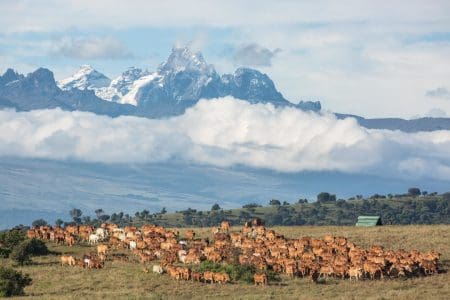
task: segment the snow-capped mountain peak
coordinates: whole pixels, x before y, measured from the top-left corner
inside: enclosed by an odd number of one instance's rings
[[[176,46],[172,48],[172,52],[166,61],[159,66],[159,73],[163,74],[168,73],[174,73],[182,71],[197,71],[201,73],[208,74],[214,73],[215,71],[213,66],[207,64],[200,52],[193,52],[190,48],[186,47],[176,47]]]
[[[100,88],[104,88],[110,86],[111,80],[103,74],[99,72],[89,65],[82,65],[76,73],[69,77],[58,82],[59,87],[64,90],[69,90],[75,88],[82,90],[88,89],[93,90]]]
[[[146,76],[150,74],[147,70],[143,70],[139,68],[131,67],[122,73],[122,75],[113,80],[112,80],[110,85],[111,87],[116,89],[121,95],[126,95],[130,90],[133,85],[133,83],[143,76]]]

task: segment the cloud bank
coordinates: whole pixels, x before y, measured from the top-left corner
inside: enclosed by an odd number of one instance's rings
[[[191,163],[226,167],[238,165],[275,170],[281,172],[322,171],[333,171],[413,178],[431,178],[450,180],[450,131],[423,132],[414,134],[383,130],[370,130],[360,127],[354,119],[337,120],[332,114],[318,114],[305,112],[292,108],[276,108],[269,104],[252,104],[227,97],[214,100],[202,100],[183,115],[166,120],[156,120],[134,117],[111,118],[84,112],[68,112],[57,109],[26,112],[0,111],[0,155],[55,159],[59,160],[72,159],[92,162],[115,163],[147,163],[180,160]]]

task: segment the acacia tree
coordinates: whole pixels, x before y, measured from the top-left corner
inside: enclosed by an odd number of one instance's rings
[[[80,209],[74,208],[69,212],[73,220],[75,222],[73,223],[80,224],[81,222],[82,211]]]
[[[414,197],[421,195],[421,192],[419,188],[415,187],[412,187],[408,189],[408,194]]]

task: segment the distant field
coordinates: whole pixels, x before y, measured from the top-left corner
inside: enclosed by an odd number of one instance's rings
[[[256,287],[242,283],[224,285],[174,281],[166,275],[157,275],[144,273],[142,264],[135,263],[107,262],[105,268],[100,270],[86,270],[76,267],[60,267],[58,255],[51,255],[34,259],[36,264],[19,268],[33,277],[33,284],[25,289],[26,295],[23,299],[158,299],[174,298],[185,299],[195,298],[199,299],[214,298],[257,299],[386,299],[450,299],[450,272],[424,278],[383,280],[352,282],[345,280],[332,279],[323,284],[312,284],[307,279],[282,277],[282,281],[265,287]],[[450,270],[450,225],[431,225],[429,226],[388,226],[365,228],[329,226],[319,227],[302,226],[284,227],[274,227],[275,230],[289,237],[297,237],[306,235],[320,237],[328,233],[347,237],[356,244],[366,247],[375,244],[381,244],[387,248],[398,249],[437,250],[442,254],[441,259],[444,269]],[[87,246],[79,246],[72,248],[50,246],[51,250],[63,253],[71,253],[78,256],[93,249]],[[209,228],[196,230],[199,235],[210,235]],[[182,234],[184,229],[179,229]]]

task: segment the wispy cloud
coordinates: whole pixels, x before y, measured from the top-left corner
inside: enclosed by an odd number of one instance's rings
[[[135,163],[161,162],[179,159],[193,163],[225,167],[239,165],[276,170],[281,172],[320,171],[339,171],[351,173],[372,174],[387,177],[393,176],[407,178],[418,177],[446,179],[450,178],[450,131],[425,132],[412,134],[385,130],[368,130],[359,126],[354,119],[337,120],[334,115],[309,113],[293,108],[276,108],[271,105],[255,105],[229,98],[215,100],[204,100],[188,110],[184,115],[164,120],[156,120],[134,117],[111,118],[83,112],[66,112],[59,110],[46,110],[27,112],[0,111],[0,155],[48,158],[62,160],[67,159],[111,163]]]
[[[445,87],[438,87],[438,88],[430,90],[429,89],[426,93],[426,96],[434,98],[438,98],[443,99],[450,100],[450,90],[449,90]]]
[[[89,37],[87,38],[66,38],[56,43],[54,51],[55,54],[77,59],[117,59],[132,58],[132,54],[121,41],[111,37]]]
[[[268,67],[272,65],[272,60],[277,53],[281,51],[279,48],[272,50],[261,46],[255,43],[250,44],[242,45],[236,49],[235,53],[233,57],[235,63],[239,65],[249,66],[264,67]]]

